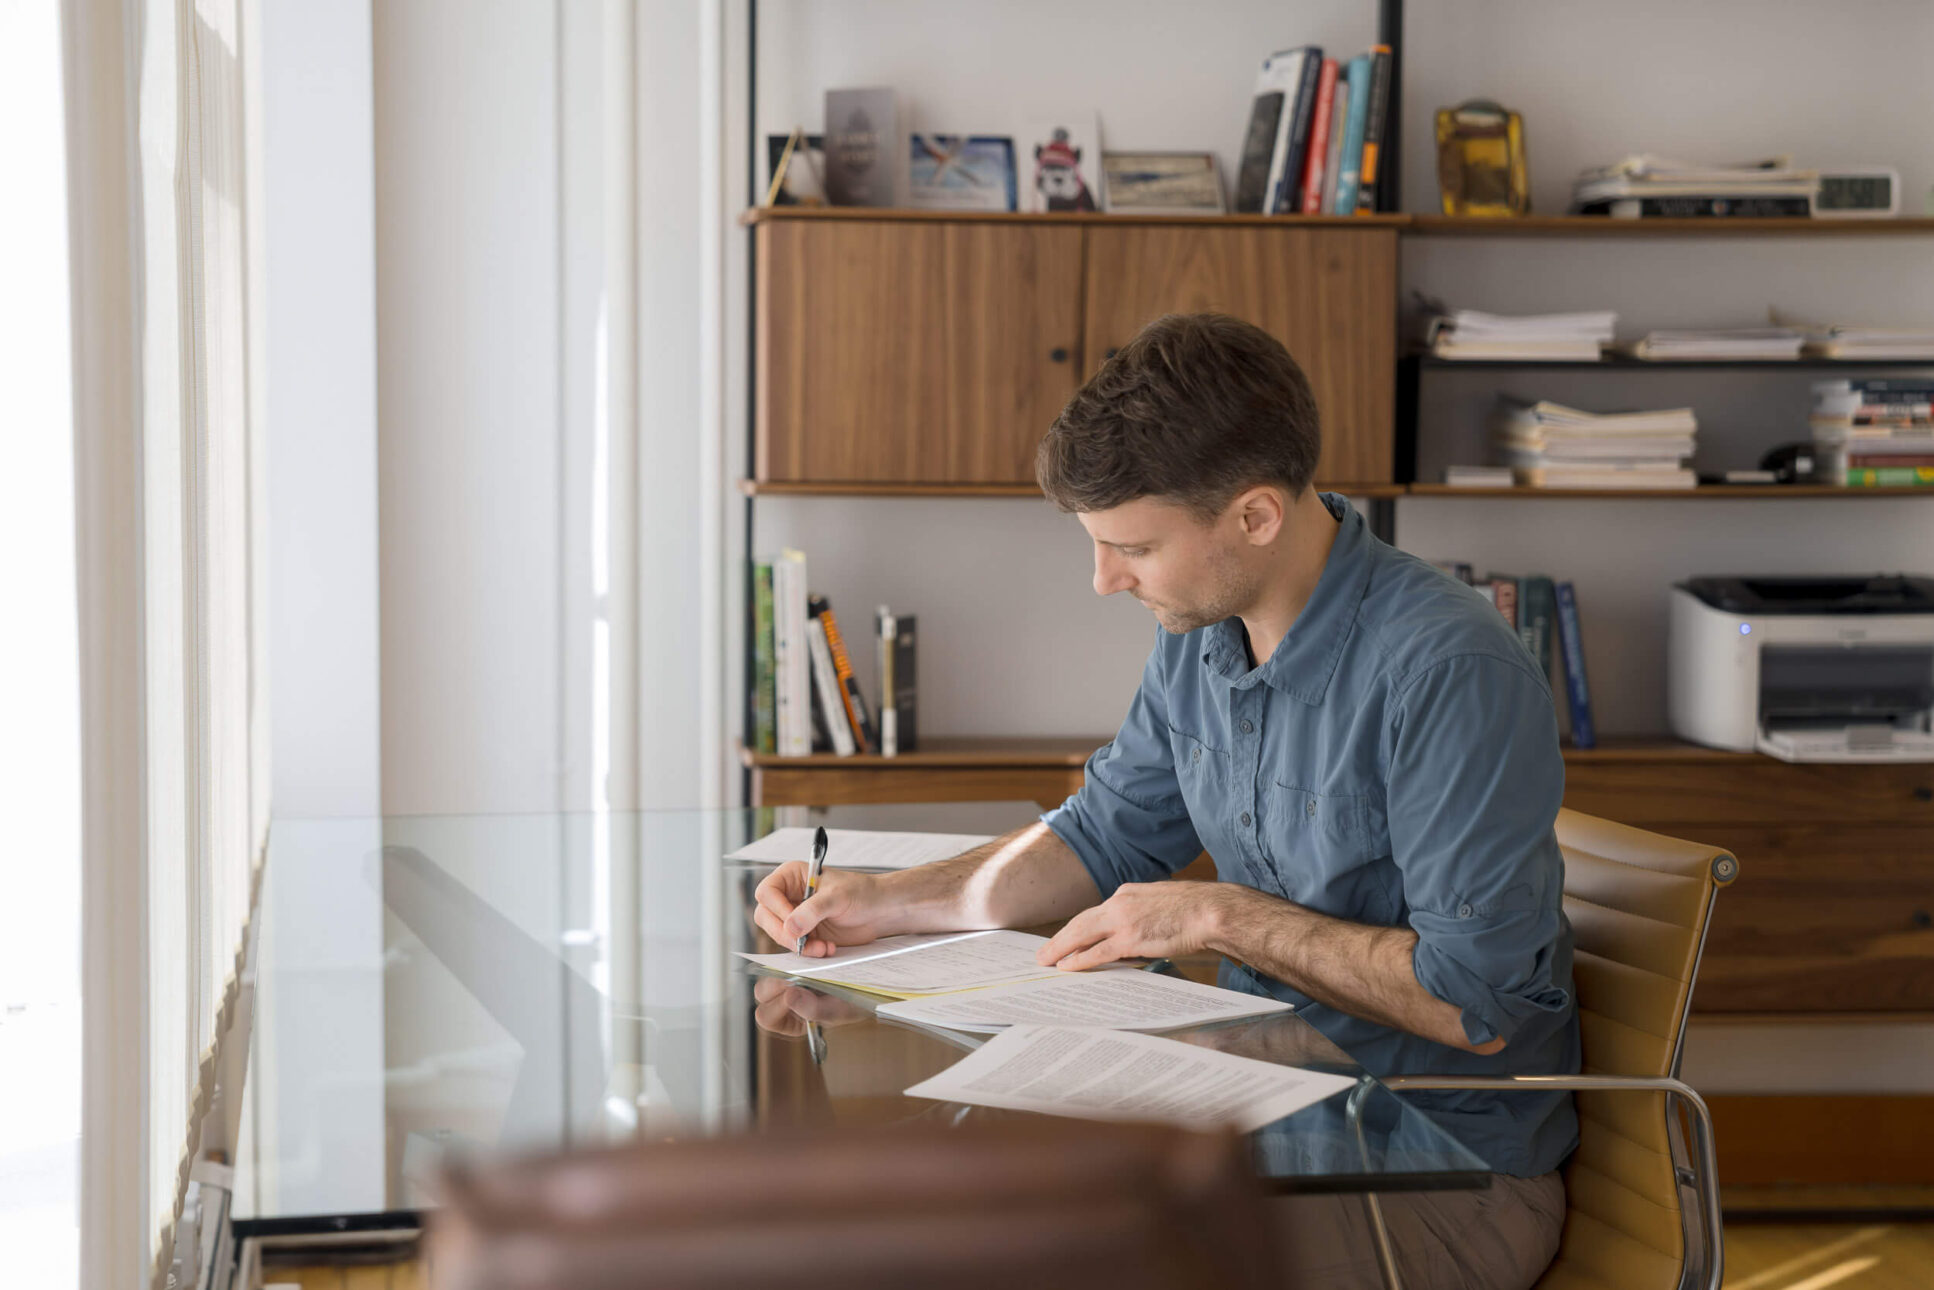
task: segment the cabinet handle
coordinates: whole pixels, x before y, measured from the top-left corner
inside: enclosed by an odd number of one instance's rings
[[[1912,795],[1916,801],[1925,802],[1934,801],[1934,787],[1924,786],[1913,788]]]
[[[1105,350],[1104,359],[1112,359],[1119,352],[1117,348],[1111,347]]]
[[[1926,929],[1934,925],[1934,916],[1926,910],[1915,910],[1911,916],[1911,921],[1914,927],[1921,929]]]
[[[1050,351],[1049,357],[1052,362],[1059,363],[1063,363],[1068,361],[1070,355],[1069,350],[1063,347],[1056,347]]]

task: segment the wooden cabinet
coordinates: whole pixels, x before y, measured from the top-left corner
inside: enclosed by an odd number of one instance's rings
[[[1147,323],[1166,312],[1217,311],[1251,321],[1281,340],[1308,377],[1320,411],[1324,445],[1316,476],[1326,484],[1390,482],[1393,478],[1397,243],[1396,230],[1285,226],[1213,228],[1171,225],[1097,226],[1088,230],[1085,299],[1086,373],[1091,373]]]
[[[1393,482],[1397,231],[1380,221],[1249,219],[1139,221],[1124,217],[1039,216],[793,215],[763,213],[756,222],[755,481],[764,484],[1030,485],[1036,444],[1083,379],[1144,324],[1166,312],[1218,310],[1251,320],[1281,338],[1309,376],[1322,416],[1325,444],[1317,476],[1323,485]]]
[[[1717,898],[1694,1002],[1696,1012],[1760,1014],[1934,1012],[1934,765],[1791,765],[1767,758],[1684,750],[1647,759],[1575,756],[1568,768],[1566,805],[1633,825],[1724,847],[1740,858],[1740,878]]]
[[[1030,482],[1040,436],[1078,386],[1080,333],[1078,310],[1082,231],[1077,227],[1015,222],[769,221],[758,225],[756,477],[770,481]]]

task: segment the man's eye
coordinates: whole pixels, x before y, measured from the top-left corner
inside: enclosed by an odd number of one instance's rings
[[[1146,548],[1121,548],[1120,553],[1124,556],[1134,558],[1138,558],[1146,553]]]

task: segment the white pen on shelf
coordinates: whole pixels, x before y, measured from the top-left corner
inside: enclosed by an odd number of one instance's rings
[[[812,854],[807,873],[803,903],[815,894],[821,878],[828,846],[828,839],[825,828],[816,827],[813,839]],[[802,934],[795,942],[795,953],[802,953],[808,936]]]

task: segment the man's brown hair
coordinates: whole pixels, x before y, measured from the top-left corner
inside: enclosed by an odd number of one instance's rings
[[[1320,449],[1320,426],[1315,400],[1304,374],[1282,344],[1263,329],[1224,314],[1167,314],[1144,327],[1077,392],[1049,429],[1037,452],[1036,475],[1043,492],[1064,512],[1102,511],[1148,495],[1182,505],[1206,523],[1243,490],[1264,483],[1282,484],[1297,498],[1312,481]]]

